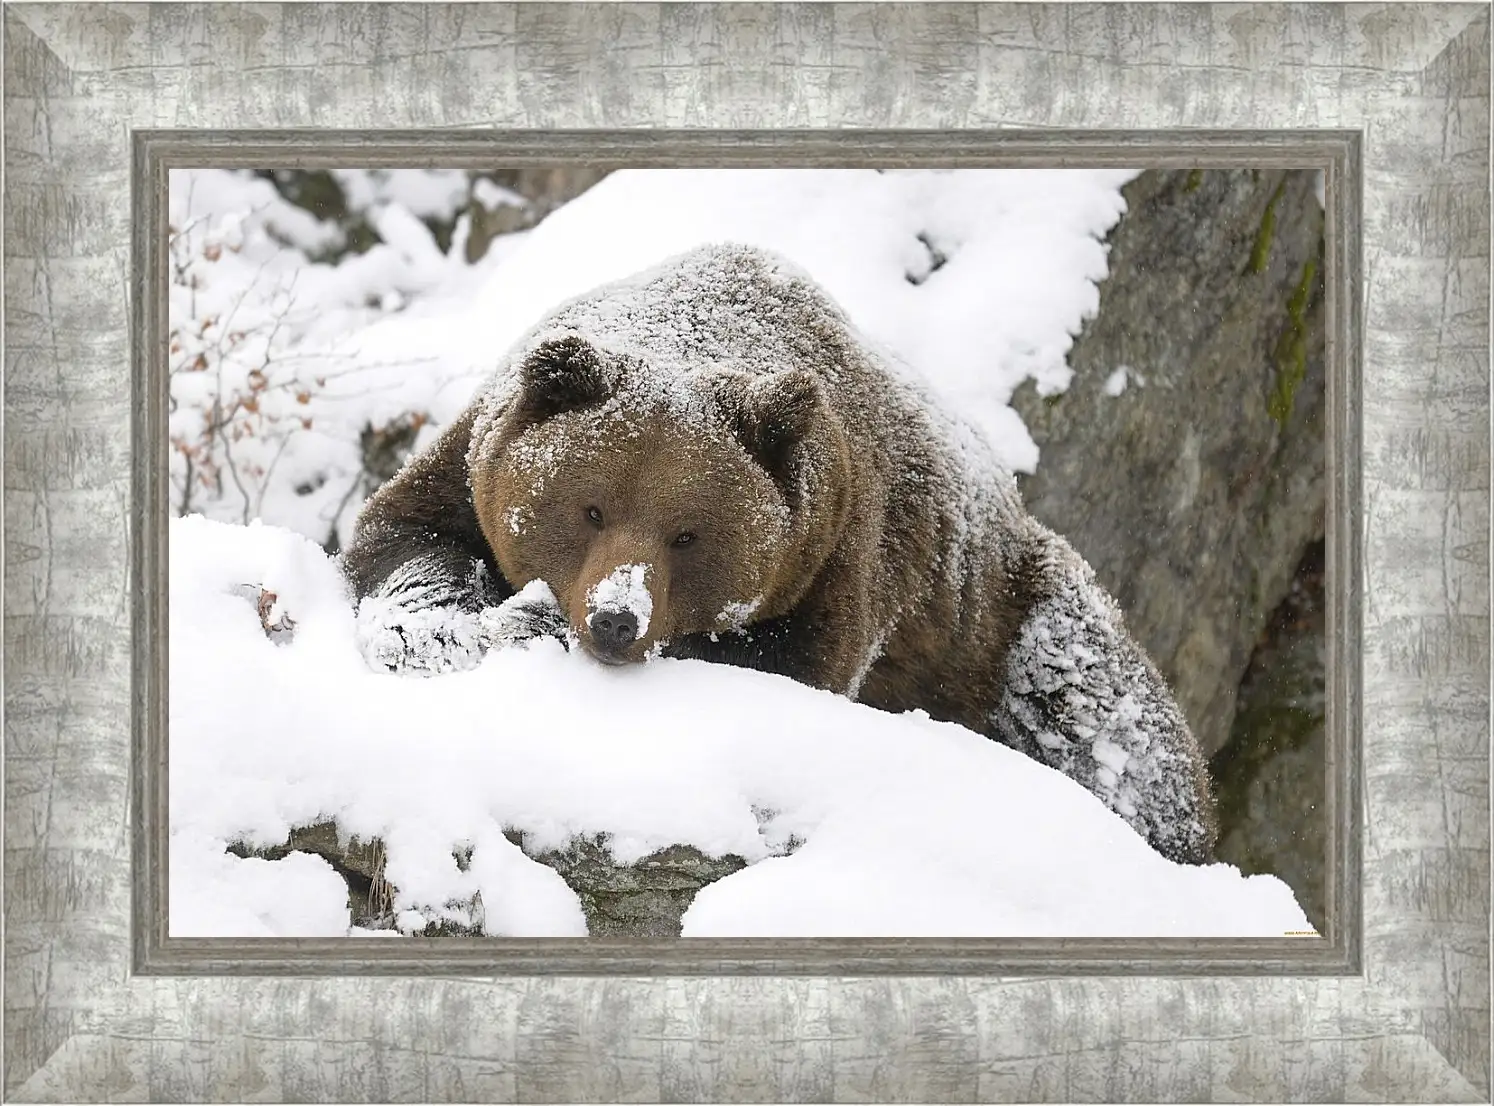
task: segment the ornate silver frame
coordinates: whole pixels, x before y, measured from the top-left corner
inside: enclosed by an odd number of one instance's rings
[[[355,970],[385,973],[714,974],[835,975],[868,974],[1123,974],[1352,973],[1358,970],[1360,933],[1357,841],[1358,669],[1351,663],[1359,638],[1359,469],[1344,459],[1359,454],[1358,264],[1355,236],[1341,230],[1358,224],[1359,144],[1354,133],[1043,133],[1013,130],[950,132],[506,132],[353,134],[136,131],[133,186],[135,357],[132,579],[149,583],[135,590],[134,743],[136,792],[134,966],[141,974],[327,974]],[[181,167],[540,166],[581,163],[591,166],[1050,166],[1056,163],[1078,166],[1288,167],[1326,170],[1327,385],[1330,435],[1328,516],[1329,624],[1327,932],[1321,937],[1285,937],[1269,941],[966,939],[749,940],[428,938],[348,944],[345,939],[283,941],[171,938],[167,929],[166,536],[166,210],[168,173]]]
[[[13,5],[6,8],[6,612],[5,1093],[28,1100],[545,1099],[1374,1099],[1487,1100],[1489,1084],[1488,496],[1489,16],[1483,5],[931,5]],[[1263,943],[770,942],[693,943],[413,942],[398,950],[333,943],[172,942],[163,935],[162,591],[159,473],[160,329],[160,185],[170,164],[529,162],[546,157],[645,163],[1319,164],[1329,166],[1332,713],[1335,877],[1328,937]]]

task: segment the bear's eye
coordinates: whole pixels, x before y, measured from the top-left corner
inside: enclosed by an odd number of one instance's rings
[[[603,526],[603,516],[601,511],[595,506],[589,506],[586,511],[587,517],[592,524],[598,527]]]
[[[685,531],[679,534],[673,541],[673,546],[682,548],[691,544],[696,540],[696,535],[692,532]]]

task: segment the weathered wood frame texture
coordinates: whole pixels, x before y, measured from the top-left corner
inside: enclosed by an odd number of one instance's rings
[[[104,5],[19,5],[5,8],[5,1095],[33,1101],[986,1100],[1489,1100],[1489,11],[1482,5]],[[1315,946],[1084,945],[974,948],[903,942],[717,949],[408,946],[327,965],[357,948],[165,942],[151,856],[149,724],[132,774],[131,715],[147,723],[165,673],[147,664],[160,542],[135,517],[152,492],[150,374],[131,364],[131,332],[145,351],[159,295],[142,294],[159,191],[140,185],[172,163],[292,163],[319,138],[269,133],[297,126],[359,131],[320,140],[368,163],[472,163],[465,150],[613,153],[628,163],[945,160],[1067,163],[1330,164],[1331,333],[1362,351],[1362,375],[1337,373],[1330,388],[1336,517],[1363,517],[1333,538],[1334,586],[1356,584],[1335,606],[1337,735],[1361,731],[1334,766],[1360,833],[1339,835],[1336,930]],[[1064,128],[1064,134],[989,136],[994,128]],[[855,127],[857,138],[789,133]],[[695,136],[618,131],[699,127]]]

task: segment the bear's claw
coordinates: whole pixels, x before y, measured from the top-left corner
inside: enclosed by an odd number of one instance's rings
[[[542,637],[554,637],[567,645],[569,626],[564,613],[550,595],[534,596],[522,593],[511,597],[498,606],[484,608],[478,616],[479,632],[486,647],[500,647],[524,643]]]
[[[366,601],[359,608],[357,623],[358,644],[367,663],[375,670],[418,675],[434,675],[473,668],[479,663],[483,650],[474,616],[465,612],[435,608],[412,610]]]
[[[453,607],[408,607],[391,597],[365,597],[357,611],[357,639],[365,660],[373,670],[424,676],[475,669],[488,649],[519,645],[541,637],[555,637],[567,644],[568,623],[552,596],[531,594],[514,595],[499,605],[474,612]]]

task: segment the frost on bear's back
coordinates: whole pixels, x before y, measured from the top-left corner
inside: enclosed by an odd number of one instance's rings
[[[951,491],[950,500],[958,501],[955,529],[976,529],[993,515],[1014,509],[1016,484],[981,433],[939,405],[928,386],[908,365],[861,334],[831,297],[794,263],[761,248],[735,244],[701,246],[625,279],[596,288],[557,307],[506,354],[481,395],[469,459],[477,457],[515,395],[522,361],[540,344],[565,334],[579,334],[605,352],[631,359],[634,369],[627,378],[608,381],[631,396],[665,404],[687,424],[711,418],[711,399],[701,383],[700,370],[729,369],[758,375],[793,368],[810,370],[832,394],[854,435],[896,426],[903,431],[876,452],[901,469],[909,453],[926,453],[932,443],[942,443],[935,457],[919,457],[910,468]]]
[[[715,245],[700,248],[666,261],[659,266],[574,299],[551,314],[550,326],[578,329],[614,352],[635,354],[660,367],[686,371],[704,364],[725,364],[748,372],[786,366],[821,356],[820,334],[849,332],[849,323],[838,307],[800,270],[781,257],[747,246]]]
[[[755,374],[798,365],[833,372],[835,366],[825,360],[826,336],[850,337],[850,324],[837,306],[791,263],[765,251],[746,246],[716,245],[699,248],[625,279],[598,287],[557,307],[510,350],[485,388],[474,439],[479,439],[501,415],[516,391],[519,367],[528,353],[546,340],[576,332],[603,351],[631,358],[648,371],[628,381],[631,388],[646,388],[688,420],[702,415],[701,394],[691,385],[691,373],[704,368],[728,368]]]

